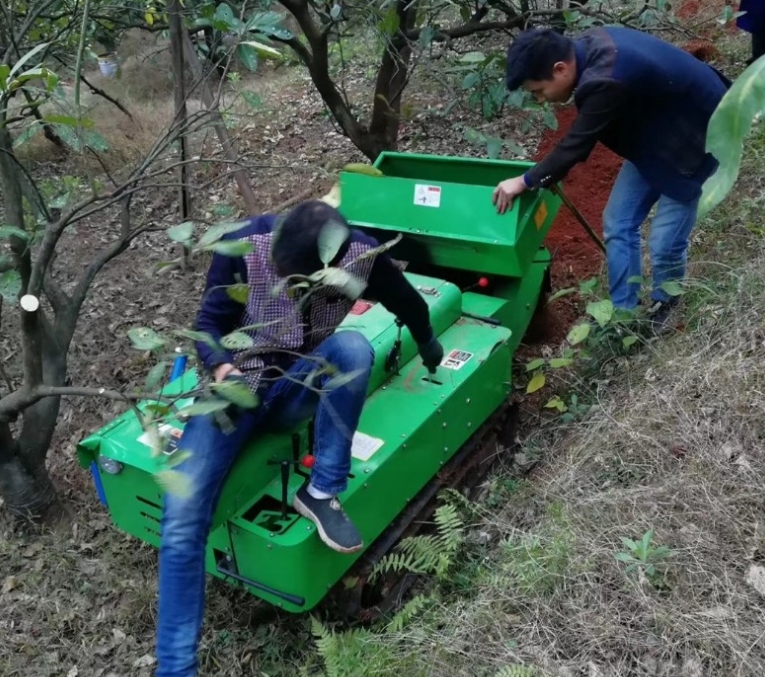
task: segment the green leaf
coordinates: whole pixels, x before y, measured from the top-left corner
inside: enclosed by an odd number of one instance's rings
[[[597,278],[591,278],[588,280],[586,280],[579,283],[579,290],[581,294],[585,295],[592,292],[596,287],[598,282]]]
[[[19,228],[12,226],[0,226],[0,240],[7,239],[14,237],[27,241],[29,240],[29,234],[25,231]]]
[[[338,253],[350,234],[348,228],[342,224],[334,220],[330,220],[324,224],[318,236],[317,246],[320,260],[326,267],[331,263]]]
[[[627,279],[628,284],[636,284],[643,285],[644,283],[644,279],[643,277],[638,275],[639,276],[631,276]]]
[[[0,91],[5,92],[7,87],[7,81],[9,77],[10,73],[10,66],[4,64],[0,64]]]
[[[239,58],[248,70],[253,71],[257,70],[259,60],[258,59],[258,55],[255,49],[248,44],[242,43],[237,48],[237,53]]]
[[[663,282],[659,287],[669,295],[674,297],[679,296],[683,294],[683,290],[681,285],[679,281],[675,280],[670,280]]]
[[[12,76],[20,71],[24,64],[37,54],[47,48],[50,43],[41,43],[28,52],[19,59],[10,71],[9,75]]]
[[[51,114],[43,117],[43,120],[48,123],[53,124],[62,125],[70,127],[76,127],[81,126],[84,128],[88,128],[93,126],[93,121],[89,119],[85,118],[78,120],[76,117]]]
[[[575,326],[568,332],[567,339],[572,345],[576,345],[584,341],[589,336],[591,329],[590,323],[582,323]]]
[[[545,364],[545,359],[541,358],[537,358],[527,363],[526,368],[526,372],[532,371],[539,368]]]
[[[226,240],[216,242],[205,249],[214,251],[215,253],[227,256],[243,256],[253,251],[255,246],[250,242],[246,240]]]
[[[13,147],[17,148],[27,143],[43,129],[43,126],[35,120],[24,129],[13,142]]]
[[[575,361],[571,358],[554,358],[550,360],[550,367],[555,368],[562,368],[570,366]]]
[[[753,122],[758,114],[765,114],[765,56],[762,56],[753,63],[735,80],[718,105],[711,118],[707,127],[706,148],[719,162],[719,166],[713,175],[708,178],[704,184],[698,210],[698,219],[702,218],[726,197],[735,183],[739,173],[744,143],[751,130]]]
[[[494,137],[490,137],[492,138],[487,138],[486,142],[487,154],[490,159],[496,159],[499,157],[502,147],[503,143],[502,139]]]
[[[239,283],[226,287],[226,292],[229,297],[235,301],[242,304],[246,304],[249,297],[249,288],[247,284]]]
[[[622,540],[623,545],[633,551],[636,551],[638,547],[638,544],[633,540],[626,537],[621,537],[621,542]]]
[[[548,304],[562,297],[577,291],[577,287],[570,287],[559,290],[554,293],[549,297],[547,302]]]
[[[592,316],[596,320],[600,327],[605,327],[614,315],[614,307],[612,301],[608,299],[603,299],[598,301],[587,303],[586,312]]]
[[[254,340],[246,333],[239,331],[235,331],[221,338],[220,343],[222,347],[228,350],[244,350],[250,348],[254,345]]]
[[[343,269],[331,267],[317,272],[310,276],[310,280],[336,289],[348,298],[355,301],[363,292],[366,287],[366,282]]]
[[[476,71],[472,71],[465,76],[462,81],[461,86],[462,89],[465,90],[469,89],[474,86],[480,82],[480,74]]]
[[[222,399],[215,398],[213,399],[203,399],[195,401],[194,403],[180,410],[183,415],[188,417],[203,416],[227,409],[231,403]]]
[[[545,375],[541,372],[537,372],[532,378],[529,382],[526,389],[526,393],[529,394],[535,392],[543,387],[546,381]]]
[[[166,229],[166,233],[171,240],[185,244],[189,242],[192,238],[195,226],[193,222],[188,221]]]
[[[168,365],[168,361],[161,361],[150,370],[146,378],[145,387],[148,392],[154,391],[158,387],[164,376],[167,370]]]
[[[199,342],[203,343],[215,351],[219,351],[221,348],[209,333],[190,330],[175,330],[173,334],[190,340],[195,342]]]
[[[261,107],[263,103],[261,97],[257,93],[246,90],[242,90],[241,94],[246,103],[251,107],[256,109]]]
[[[281,53],[275,48],[258,41],[245,41],[240,44],[252,48],[256,54],[256,59],[258,55],[266,58],[275,59],[281,59]]]
[[[333,377],[324,385],[324,389],[329,390],[337,389],[350,383],[364,373],[363,368],[345,373],[340,373]]]
[[[155,472],[153,476],[158,485],[166,492],[182,498],[190,497],[191,493],[191,480],[189,476],[176,470],[168,469]]]
[[[437,33],[436,29],[432,26],[429,25],[422,28],[418,41],[421,47],[425,48],[429,46],[435,37]]]
[[[228,401],[240,407],[247,408],[254,408],[258,406],[259,401],[255,394],[251,391],[247,384],[240,381],[224,381],[211,384],[211,389],[218,395]]]
[[[615,555],[615,559],[619,561],[627,563],[629,562],[633,562],[634,561],[634,557],[632,557],[629,553],[621,552],[620,552]]]
[[[237,222],[228,222],[214,225],[205,232],[199,240],[197,244],[198,247],[203,248],[207,247],[218,241],[227,234],[235,232],[242,229],[247,225],[247,221],[239,221]]]
[[[546,408],[550,408],[555,409],[562,413],[568,409],[565,403],[559,396],[555,396],[543,406]]]
[[[166,342],[157,332],[152,329],[145,327],[139,327],[128,330],[127,334],[136,349],[143,351],[150,351],[162,348]]]
[[[638,340],[638,337],[633,335],[629,335],[631,336],[627,336],[622,339],[622,343],[624,348],[628,348],[635,344]]]
[[[22,282],[20,274],[17,270],[13,269],[5,272],[0,276],[0,296],[9,304],[15,303],[21,290]]]
[[[642,540],[642,544],[641,542],[643,552],[647,552],[651,541],[653,537],[653,530],[649,530],[644,534]]]

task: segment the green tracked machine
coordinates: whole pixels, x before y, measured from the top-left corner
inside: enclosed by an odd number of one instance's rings
[[[359,300],[338,330],[353,329],[363,333],[375,349],[375,362],[364,411],[354,440],[349,486],[340,499],[365,539],[366,549],[353,555],[335,553],[321,542],[314,525],[291,509],[291,498],[309,474],[313,428],[311,421],[289,433],[260,435],[241,452],[224,486],[207,543],[207,573],[247,590],[270,604],[295,613],[309,611],[328,598],[330,590],[341,590],[354,614],[364,607],[366,574],[401,537],[415,532],[432,511],[439,488],[473,484],[482,476],[498,445],[512,443],[514,419],[510,407],[512,359],[549,282],[550,254],[541,246],[561,203],[551,191],[525,192],[503,216],[497,214],[492,202],[493,189],[502,180],[523,173],[529,163],[386,152],[373,165],[383,176],[343,171],[340,176],[341,211],[351,224],[385,242],[402,235],[390,254],[405,266],[405,274],[428,303],[434,329],[445,349],[445,358],[434,376],[426,372],[409,331],[372,298]],[[77,451],[82,467],[91,470],[98,493],[118,528],[154,546],[159,546],[162,491],[151,475],[157,462],[135,412],[129,411],[81,442]],[[165,397],[188,392],[196,386],[196,373],[190,368],[162,388]],[[165,426],[166,454],[175,453],[183,426],[183,415]],[[400,582],[387,588],[387,595],[400,594]],[[191,399],[177,402],[181,413]]]

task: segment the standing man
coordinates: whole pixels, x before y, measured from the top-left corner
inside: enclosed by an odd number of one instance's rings
[[[197,343],[200,360],[214,381],[243,380],[261,399],[258,408],[232,412],[233,430],[223,430],[211,415],[190,418],[178,446],[192,455],[177,468],[186,474],[192,488],[187,496],[165,494],[159,560],[159,612],[157,636],[158,677],[195,677],[198,668],[197,649],[204,615],[205,549],[212,518],[226,476],[241,448],[266,426],[290,427],[316,413],[314,464],[310,481],[294,495],[293,508],[316,524],[320,538],[329,547],[341,553],[354,553],[363,547],[362,537],[344,511],[337,497],[346,489],[351,460],[351,444],[365,401],[374,354],[365,336],[353,330],[335,331],[353,306],[353,300],[331,285],[315,288],[306,295],[305,288],[290,285],[292,276],[308,276],[324,267],[319,252],[327,239],[320,235],[327,226],[341,235],[333,239],[341,246],[330,265],[347,271],[366,284],[369,293],[409,327],[425,366],[433,373],[443,358],[443,348],[433,334],[426,302],[387,255],[371,253],[379,245],[372,238],[350,229],[339,211],[320,201],[308,201],[296,207],[279,223],[274,215],[259,216],[225,239],[244,240],[254,245],[253,251],[243,256],[214,255],[195,329],[209,334],[218,345],[222,337],[238,329],[251,336],[255,350],[233,352]],[[250,287],[246,304],[239,303],[228,295],[227,288],[239,282]],[[322,365],[330,365],[351,379],[332,388],[332,373],[322,373]]]
[[[641,227],[653,206],[657,207],[647,242],[653,269],[651,320],[656,330],[663,330],[676,300],[660,287],[666,281],[684,278],[690,234],[695,222],[703,183],[716,170],[717,160],[705,150],[708,121],[731,83],[721,73],[682,50],[648,34],[625,28],[604,27],[587,30],[574,41],[552,30],[531,30],[520,33],[507,52],[506,85],[510,91],[523,87],[541,102],[565,103],[573,96],[579,113],[567,134],[550,154],[523,175],[503,181],[495,189],[493,199],[500,214],[510,207],[514,199],[525,191],[547,187],[563,179],[574,165],[586,160],[598,140],[625,159],[602,217],[611,299],[615,307],[632,311],[638,304],[639,284],[629,279],[641,276]]]
[[[750,65],[761,57],[765,55],[765,0],[741,0],[739,11],[744,13],[736,19],[738,28],[751,34],[751,58],[747,61],[747,65]]]

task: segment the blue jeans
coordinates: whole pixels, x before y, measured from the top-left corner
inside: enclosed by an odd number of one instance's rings
[[[642,276],[641,227],[654,204],[658,203],[657,211],[653,219],[648,240],[648,247],[653,270],[653,280],[651,298],[655,301],[668,301],[671,297],[661,288],[661,284],[670,280],[684,278],[689,238],[697,217],[698,198],[688,202],[680,202],[661,194],[649,186],[634,164],[625,161],[616,181],[603,214],[603,225],[608,271],[610,297],[615,307],[623,309],[632,309],[637,306],[640,286],[637,282],[629,282],[629,278]]]
[[[162,538],[159,554],[159,592],[157,642],[158,669],[155,677],[195,677],[198,666],[197,651],[203,620],[205,592],[205,549],[213,515],[225,479],[240,449],[261,429],[289,427],[315,414],[315,462],[310,480],[319,491],[336,494],[345,490],[351,463],[351,445],[365,400],[374,353],[366,338],[356,331],[341,331],[332,335],[321,344],[312,357],[323,358],[344,373],[359,371],[357,378],[321,394],[304,386],[303,381],[316,367],[317,362],[304,357],[295,363],[283,377],[270,386],[259,409],[244,412],[237,421],[236,429],[229,434],[223,433],[209,416],[191,418],[186,425],[178,448],[192,452],[191,457],[176,467],[190,478],[192,488],[189,496],[165,495],[161,529]],[[322,375],[311,384],[316,388],[322,388],[330,378]]]

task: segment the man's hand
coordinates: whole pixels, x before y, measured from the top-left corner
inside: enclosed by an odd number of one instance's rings
[[[215,382],[221,382],[229,375],[242,376],[242,374],[233,364],[225,363],[215,367],[213,371],[213,375]]]
[[[429,373],[433,374],[443,359],[444,355],[444,349],[438,340],[434,337],[429,342],[418,346],[419,352],[424,364],[428,369]]]
[[[513,200],[527,190],[527,188],[523,175],[517,177],[505,180],[498,184],[493,193],[493,202],[497,209],[498,213],[502,214],[508,209],[512,208]]]

